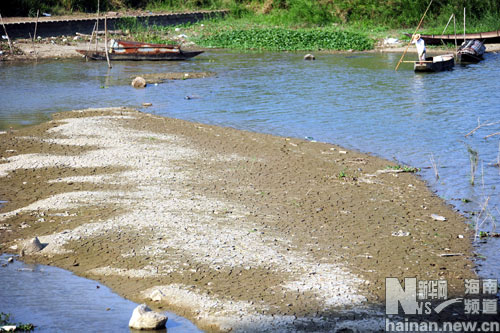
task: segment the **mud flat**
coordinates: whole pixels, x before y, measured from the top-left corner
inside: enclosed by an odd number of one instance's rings
[[[211,331],[304,330],[330,331],[344,327],[355,327],[363,331],[381,329],[386,277],[416,277],[422,280],[447,279],[449,296],[463,295],[464,279],[474,277],[469,231],[462,216],[429,191],[424,182],[413,174],[387,168],[392,162],[328,144],[254,133],[155,116],[124,108],[78,110],[56,114],[53,121],[0,135],[0,199],[8,202],[0,209],[0,243],[2,252],[20,252],[24,241],[37,236],[45,246],[41,251],[25,256],[24,260],[59,266],[82,276],[100,281],[134,302],[145,302],[154,308],[172,310],[194,321],[200,328]],[[447,221],[434,221],[432,214],[443,216]]]

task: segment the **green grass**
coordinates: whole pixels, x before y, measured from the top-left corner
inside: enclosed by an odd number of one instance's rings
[[[103,5],[106,10],[120,8],[141,8],[150,11],[175,11],[205,9],[229,9],[229,15],[193,24],[178,26],[182,32],[176,32],[174,27],[140,25],[135,19],[121,19],[119,27],[123,30],[129,30],[135,40],[155,43],[174,44],[179,41],[178,35],[182,33],[188,36],[189,40],[202,47],[227,48],[243,50],[298,51],[333,50],[368,50],[373,48],[375,40],[394,37],[404,40],[409,39],[403,33],[413,33],[430,0],[396,0],[389,2],[383,2],[372,0],[341,0],[337,1],[321,0],[163,0],[114,0]],[[500,3],[496,0],[471,0],[466,3],[467,9],[467,32],[487,31],[500,29]],[[463,3],[458,0],[452,0],[445,2],[434,2],[424,20],[419,33],[442,33],[450,15],[455,12],[457,19],[457,33],[463,32]],[[68,8],[84,10],[95,10],[91,1],[79,0],[53,0],[44,2],[45,6],[63,4]],[[21,0],[22,3],[30,3],[35,9],[34,0]],[[453,33],[452,23],[445,33]]]

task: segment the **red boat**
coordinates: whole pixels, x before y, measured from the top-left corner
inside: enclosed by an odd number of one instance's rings
[[[186,51],[181,49],[179,45],[157,44],[147,43],[115,40],[111,40],[109,44],[108,56],[111,61],[141,61],[178,60],[186,60],[202,53],[205,51]],[[90,59],[97,60],[106,60],[106,51],[80,50],[75,50]]]

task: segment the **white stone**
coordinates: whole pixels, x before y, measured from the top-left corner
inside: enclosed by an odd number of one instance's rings
[[[43,249],[43,246],[37,237],[25,242],[23,247],[22,250],[22,255],[31,254],[38,252]]]
[[[131,85],[135,88],[142,88],[146,87],[147,84],[145,79],[143,78],[138,76],[132,81]]]
[[[164,329],[168,318],[164,315],[153,311],[145,304],[141,304],[135,308],[129,322],[129,327],[133,329],[144,330],[160,329]]]
[[[304,60],[315,60],[315,56],[311,54],[307,54],[304,56]]]
[[[431,214],[431,218],[437,221],[446,221],[446,218],[442,216],[435,214]]]

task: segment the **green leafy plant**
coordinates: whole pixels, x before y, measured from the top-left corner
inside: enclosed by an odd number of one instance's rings
[[[421,171],[421,169],[419,168],[403,165],[397,165],[393,166],[387,166],[386,169],[399,170],[403,171],[401,172],[406,172],[415,173]]]
[[[16,326],[15,332],[16,331],[30,331],[34,330],[35,326],[33,324],[29,323],[14,323],[10,322],[10,319],[11,315],[6,313],[1,312],[0,315],[0,325],[3,326],[3,325],[10,326]],[[1,329],[0,329],[1,332],[3,330]]]

